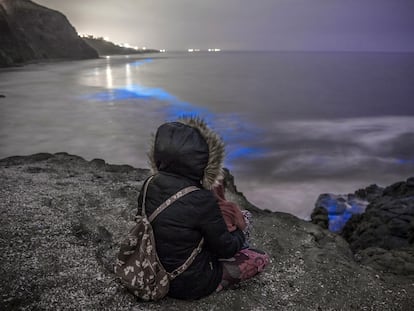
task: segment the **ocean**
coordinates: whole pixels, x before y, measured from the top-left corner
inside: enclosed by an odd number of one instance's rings
[[[39,152],[66,152],[82,156],[88,160],[100,157],[110,163],[148,167],[146,156],[151,135],[161,123],[189,114],[201,116],[222,135],[227,147],[226,165],[235,177],[238,188],[249,200],[260,208],[291,213],[307,220],[320,193],[330,192],[338,194],[351,192],[374,183],[383,186],[414,176],[414,53],[298,52],[200,52],[196,53],[166,53],[142,55],[115,56],[92,60],[37,64],[0,70],[0,101],[0,158],[16,155],[26,155]]]

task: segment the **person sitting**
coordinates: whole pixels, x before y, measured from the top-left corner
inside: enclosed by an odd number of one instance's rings
[[[157,130],[149,155],[152,170],[155,175],[148,185],[145,206],[147,215],[153,213],[156,208],[167,199],[181,189],[190,186],[198,186],[200,190],[191,192],[178,200],[156,218],[152,224],[158,256],[165,269],[170,272],[182,265],[204,237],[204,244],[202,249],[188,269],[170,282],[169,296],[180,299],[198,299],[208,295],[235,281],[227,277],[223,284],[223,277],[228,275],[220,258],[232,258],[247,259],[245,253],[241,253],[245,240],[243,232],[238,227],[230,234],[223,218],[218,202],[211,190],[223,177],[224,144],[219,135],[212,131],[202,119],[195,117],[182,118],[175,122],[168,122],[161,125]],[[248,273],[249,277],[258,273],[269,261],[268,255],[256,253],[263,258],[255,261],[261,264],[254,267],[255,273]],[[138,213],[140,213],[143,197],[142,192],[138,199]]]

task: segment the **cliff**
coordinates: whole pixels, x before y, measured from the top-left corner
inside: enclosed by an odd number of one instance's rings
[[[288,214],[264,212],[248,203],[237,190],[230,175],[226,177],[230,197],[252,211],[254,216],[253,246],[267,251],[271,256],[271,265],[256,278],[241,284],[238,288],[221,292],[197,301],[185,302],[169,298],[156,303],[145,303],[138,301],[119,284],[112,271],[112,265],[121,241],[132,225],[139,190],[149,171],[145,169],[137,169],[127,165],[111,165],[97,159],[90,161],[66,153],[50,154],[45,153],[22,157],[13,157],[0,160],[0,310],[7,310],[192,310],[393,310],[411,310],[414,294],[413,279],[408,276],[401,276],[376,270],[355,260],[349,245],[342,237],[311,223]]]
[[[40,60],[63,59],[79,59],[98,58],[97,52],[82,40],[64,15],[58,12],[36,4],[28,0],[0,0],[0,67],[17,65],[27,62]]]

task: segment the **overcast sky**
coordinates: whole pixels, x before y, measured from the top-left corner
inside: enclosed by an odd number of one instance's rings
[[[355,50],[378,51],[414,51],[414,0],[225,0],[47,0],[34,0],[40,4],[58,10],[65,14],[78,32],[106,37],[115,42],[160,49],[215,48],[243,50]]]

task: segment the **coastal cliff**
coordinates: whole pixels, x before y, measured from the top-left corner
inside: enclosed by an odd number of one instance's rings
[[[57,11],[46,8],[28,0],[0,0],[0,67],[10,66],[27,63],[32,61],[66,59],[74,60],[96,58],[98,57],[98,53],[79,37],[75,29],[63,14]]]
[[[226,179],[230,193],[226,195],[254,214],[253,246],[267,251],[271,257],[271,264],[258,277],[241,284],[238,288],[221,292],[197,301],[185,302],[169,298],[156,303],[146,303],[138,301],[119,284],[112,271],[112,266],[121,241],[132,226],[140,187],[150,171],[146,169],[137,169],[127,165],[111,165],[100,159],[87,161],[80,157],[63,153],[51,154],[43,153],[30,156],[6,158],[0,161],[0,276],[0,310],[174,310],[359,310],[410,310],[414,297],[414,279],[408,276],[386,273],[356,261],[349,245],[341,236],[289,214],[265,212],[251,205],[235,187],[232,176],[228,174]]]
[[[112,42],[104,40],[103,38],[96,38],[92,36],[81,37],[83,40],[97,51],[100,56],[113,55],[122,55],[135,54],[158,53],[160,50],[150,49],[139,49],[137,50],[133,48],[128,48],[120,46]]]

